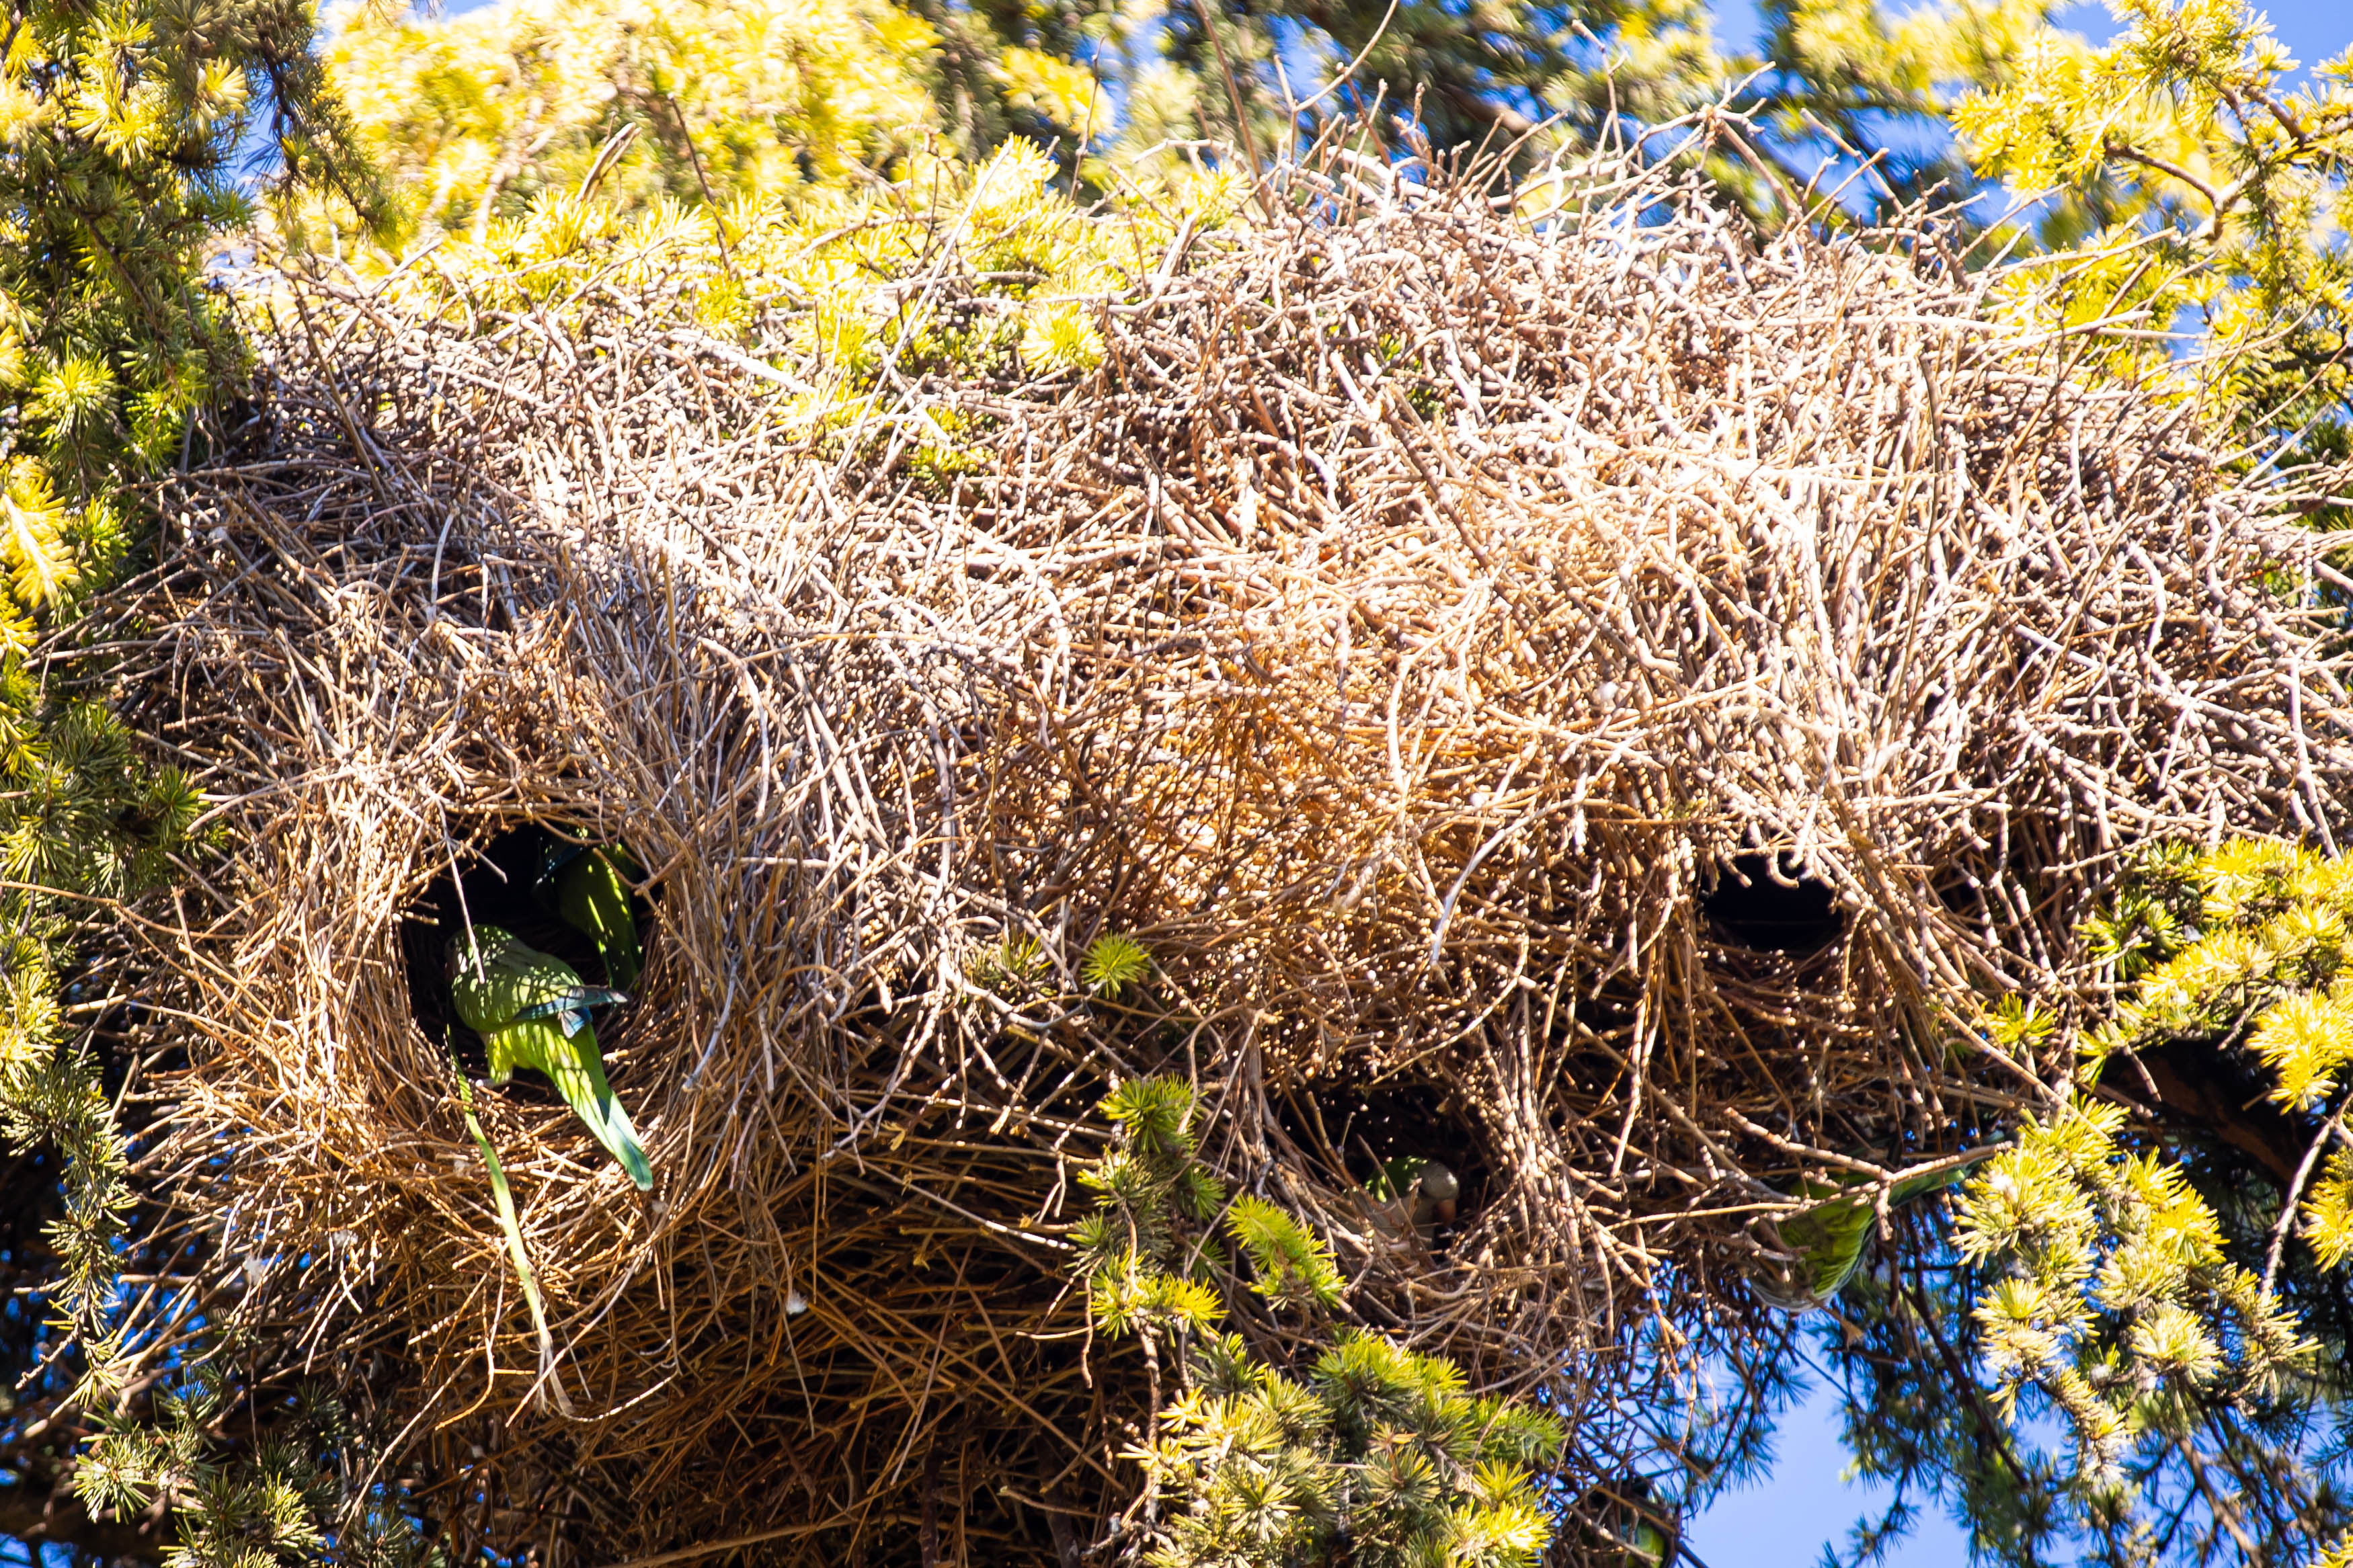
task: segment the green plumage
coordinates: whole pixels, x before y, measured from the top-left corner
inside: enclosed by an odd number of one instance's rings
[[[527,946],[500,927],[474,928],[470,948],[464,933],[452,939],[449,951],[450,998],[459,1018],[484,1039],[492,1083],[508,1083],[518,1066],[543,1073],[600,1142],[610,1152],[641,1190],[651,1188],[651,1169],[627,1115],[607,1084],[589,1008],[628,1000],[617,992],[586,986],[565,962]]]
[[[641,946],[630,903],[629,880],[638,870],[626,851],[618,847],[592,847],[560,843],[550,846],[540,877],[541,898],[564,922],[594,941],[604,963],[608,984],[624,991],[634,990],[642,969]]]
[[[1752,1276],[1751,1285],[1767,1304],[1787,1311],[1806,1311],[1828,1302],[1859,1273],[1869,1239],[1876,1226],[1877,1206],[1872,1194],[1840,1195],[1853,1178],[1837,1184],[1804,1183],[1800,1195],[1828,1200],[1773,1222],[1782,1251],[1796,1256],[1797,1265],[1766,1268]],[[1964,1162],[1896,1180],[1888,1187],[1887,1203],[1891,1208],[1960,1181],[1978,1162],[1998,1152],[1999,1145],[1976,1151]]]
[[[1600,1526],[1606,1536],[1597,1531],[1588,1536],[1589,1549],[1583,1560],[1617,1568],[1672,1568],[1680,1557],[1680,1521],[1675,1512],[1658,1500],[1653,1484],[1647,1477],[1629,1476],[1593,1489],[1579,1500],[1577,1510]]]
[[[1391,1240],[1402,1241],[1409,1229],[1427,1245],[1435,1242],[1437,1225],[1453,1223],[1460,1187],[1454,1173],[1442,1163],[1417,1156],[1398,1156],[1384,1161],[1366,1185],[1368,1215],[1376,1230]]]
[[[1796,1254],[1800,1261],[1795,1298],[1806,1307],[1826,1301],[1844,1287],[1860,1268],[1865,1245],[1876,1221],[1876,1212],[1871,1201],[1852,1196],[1825,1204],[1779,1220],[1777,1226],[1784,1250]],[[1788,1310],[1790,1300],[1767,1295],[1767,1300]]]

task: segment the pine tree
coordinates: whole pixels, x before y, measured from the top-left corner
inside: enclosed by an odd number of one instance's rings
[[[2078,326],[2099,319],[2143,326],[2138,353],[2113,348],[2106,367],[2118,375],[2178,382],[2237,467],[2261,471],[2343,461],[2353,453],[2353,253],[2348,247],[2348,171],[2353,168],[2353,49],[2312,71],[2308,86],[2292,86],[2295,63],[2247,0],[2120,0],[2116,12],[2130,24],[2103,48],[2045,26],[2018,40],[2014,75],[1972,94],[1955,111],[1964,145],[1980,174],[2020,189],[2074,192],[2078,230],[2048,267],[2021,274],[2012,305],[2042,324]]]
[[[1378,135],[1409,124],[1422,144],[1441,156],[1480,148],[1500,153],[1517,145],[1532,155],[1664,121],[1714,100],[1725,83],[1706,5],[1693,0],[1588,0],[1576,4],[1388,5],[1386,0],[1278,0],[1274,5],[1230,5],[1218,0],[1184,0],[1163,7],[1132,8],[1110,32],[1127,111],[1120,148],[1130,158],[1187,140],[1209,138],[1266,160],[1338,120],[1362,120]]]
[[[362,142],[391,189],[391,222],[382,235],[395,248],[445,233],[479,245],[492,238],[494,222],[522,222],[541,195],[578,191],[593,168],[596,195],[625,217],[666,204],[748,209],[809,185],[839,186],[887,168],[935,138],[938,126],[926,80],[934,29],[884,0],[731,5],[701,0],[653,7],[638,0],[527,0],[444,21],[365,10],[353,16],[325,52],[325,67],[353,108]],[[348,205],[326,199],[310,216],[328,230],[349,222]],[[330,231],[309,237],[322,247],[335,241]]]
[[[15,1163],[2,1205],[46,1218],[46,1277],[6,1321],[9,1361],[25,1371],[18,1395],[47,1414],[45,1439],[12,1452],[12,1478],[29,1496],[71,1468],[69,1407],[109,1398],[113,1319],[131,1194],[126,1142],[103,1092],[90,1011],[64,1005],[84,978],[107,905],[160,881],[185,850],[202,801],[185,777],[149,767],[108,705],[110,676],[101,659],[76,654],[76,625],[143,532],[127,486],[185,458],[206,410],[239,382],[246,358],[226,296],[206,282],[206,247],[256,215],[239,163],[249,134],[267,123],[291,179],[336,188],[365,212],[371,200],[342,114],[311,54],[312,12],[298,0],[27,0],[9,6],[0,34],[0,1134],[46,1159]],[[47,652],[37,679],[26,659],[37,641]]]
[[[834,0],[814,5],[645,5],[642,0],[531,0],[443,20],[360,11],[333,43],[327,59],[397,197],[395,246],[439,232],[483,241],[493,220],[521,221],[541,191],[575,189],[592,167],[607,196],[629,213],[659,196],[720,209],[904,170],[926,151],[976,166],[1013,139],[1050,153],[1065,174],[1109,194],[1195,163],[1231,169],[1274,158],[1334,121],[1360,117],[1383,136],[1406,126],[1438,152],[1521,143],[1533,152],[1686,112],[1715,95],[1723,76],[1702,0],[1589,0],[1573,5],[1388,5],[1385,0],[1288,0],[1275,6],[1224,7],[1211,0],[1161,5],[1078,0],[1063,5]],[[323,248],[339,239],[323,231],[296,236]]]
[[[1134,1529],[1155,1542],[1147,1559],[1158,1568],[1275,1568],[1303,1561],[1377,1568],[1535,1568],[1554,1533],[1538,1484],[1567,1442],[1554,1416],[1526,1403],[1472,1394],[1455,1365],[1349,1326],[1310,1327],[1303,1375],[1271,1363],[1221,1322],[1237,1275],[1229,1245],[1247,1261],[1250,1291],[1318,1325],[1344,1291],[1330,1249],[1299,1217],[1261,1196],[1231,1194],[1198,1160],[1193,1089],[1176,1078],[1147,1077],[1121,1085],[1102,1105],[1117,1130],[1111,1149],[1081,1177],[1099,1202],[1071,1232],[1093,1327],[1111,1339],[1137,1339],[1151,1368],[1155,1413],[1148,1440],[1132,1452],[1146,1479]],[[1134,969],[1144,950],[1116,936],[1090,951],[1089,970]],[[1174,1388],[1162,1390],[1163,1356],[1175,1352]]]
[[[2120,986],[2114,1009],[2081,1036],[2077,1083],[1969,1180],[1949,1226],[1914,1219],[1886,1271],[1845,1294],[1820,1350],[1847,1378],[1849,1436],[1862,1471],[1957,1503],[1987,1560],[2027,1568],[2073,1541],[2119,1562],[2310,1562],[2353,1530],[2346,1452],[2327,1438],[2353,1399],[2344,1373],[2353,1338],[2343,1273],[2353,1250],[2353,1161],[2344,1131],[2353,1053],[2347,977],[2353,974],[2353,868],[2275,840],[2240,840],[2200,853],[2168,846],[2148,853],[2088,934]],[[2052,1037],[2057,1020],[2014,1000],[1983,1019],[1984,1047],[2027,1060]]]

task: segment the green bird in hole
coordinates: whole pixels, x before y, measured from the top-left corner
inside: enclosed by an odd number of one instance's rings
[[[1766,1304],[1786,1312],[1801,1313],[1825,1305],[1860,1272],[1868,1241],[1876,1227],[1878,1206],[1873,1194],[1848,1192],[1860,1180],[1853,1173],[1841,1173],[1836,1182],[1804,1181],[1797,1196],[1824,1200],[1811,1207],[1763,1221],[1767,1240],[1787,1258],[1758,1258],[1749,1273],[1752,1289]],[[1977,1163],[2000,1151],[1997,1143],[1896,1180],[1888,1187],[1886,1204],[1893,1208],[1960,1181]]]
[[[1639,1519],[1629,1533],[1629,1568],[1668,1568],[1678,1554],[1678,1538],[1646,1514]]]
[[[1606,1539],[1598,1531],[1587,1531],[1591,1552],[1587,1560],[1618,1568],[1672,1568],[1681,1555],[1680,1523],[1675,1512],[1658,1500],[1653,1483],[1646,1477],[1629,1476],[1593,1489],[1579,1500],[1578,1511],[1598,1521],[1608,1533]]]
[[[1384,1161],[1366,1186],[1370,1218],[1376,1230],[1391,1241],[1403,1241],[1409,1232],[1418,1236],[1426,1246],[1434,1242],[1437,1226],[1455,1222],[1461,1183],[1451,1169],[1440,1162],[1416,1156],[1399,1156]]]
[[[642,969],[641,942],[631,909],[629,882],[640,870],[626,849],[617,845],[599,847],[559,839],[549,842],[535,887],[540,902],[565,923],[591,939],[597,947],[609,985],[625,992],[635,989]]]
[[[524,944],[501,927],[481,926],[452,937],[446,953],[451,1004],[459,1018],[483,1038],[492,1083],[507,1084],[519,1066],[543,1072],[640,1190],[651,1189],[650,1165],[625,1111],[607,1084],[589,1009],[628,1001],[626,994],[586,985],[569,964]]]

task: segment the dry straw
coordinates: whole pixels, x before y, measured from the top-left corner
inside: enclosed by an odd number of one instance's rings
[[[1112,1079],[1157,1067],[1192,1075],[1214,1109],[1207,1152],[1230,1179],[1310,1215],[1339,1249],[1355,1317],[1461,1361],[1479,1384],[1547,1391],[1576,1428],[1569,1488],[1659,1460],[1641,1412],[1683,1397],[1764,1312],[1743,1285],[1764,1213],[1802,1170],[1878,1170],[1957,1150],[2056,1071],[1972,1047],[1978,1006],[2015,988],[2064,1008],[2087,982],[2073,930],[2118,855],[2148,837],[2252,826],[2326,836],[2353,759],[2337,653],[2296,597],[2321,544],[2221,479],[2175,405],[2073,374],[2090,337],[1991,325],[1976,286],[1911,260],[1926,234],[1757,242],[1662,176],[1603,168],[1546,216],[1449,186],[1341,190],[1277,222],[1197,237],[1101,310],[1099,369],[884,375],[864,426],[812,441],[787,420],[786,305],[739,344],[707,338],[670,289],[585,288],[558,313],[451,314],[395,292],[307,284],[282,316],[266,442],[174,487],[166,561],[142,608],[164,649],[142,716],[216,791],[230,839],[159,948],[182,984],[193,1058],[151,1172],[201,1224],[218,1277],[258,1257],[239,1313],[281,1328],[386,1426],[396,1469],[457,1540],[590,1564],[725,1546],[773,1563],[1073,1562],[1134,1487],[1117,1455],[1144,1416],[1133,1347],[1090,1340],[1057,1241]],[[547,1296],[554,1357],[544,1366],[448,1077],[433,971],[456,868],[480,899],[486,850],[526,822],[627,839],[649,872],[654,924],[641,997],[606,1027],[608,1058],[659,1178],[643,1200],[551,1097],[477,1089]],[[1393,1152],[1443,1157],[1464,1179],[1461,1231],[1435,1251],[1370,1232],[1352,1184]],[[1125,1006],[1081,995],[1080,955],[1103,932],[1135,935],[1158,970]],[[987,290],[944,236],[920,285],[947,307]],[[1244,1308],[1245,1331],[1279,1356],[1296,1317]]]

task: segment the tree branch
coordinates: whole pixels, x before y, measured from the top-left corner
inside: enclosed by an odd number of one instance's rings
[[[2103,153],[2109,157],[2137,163],[2166,174],[2192,188],[2204,198],[2210,208],[2210,226],[2219,231],[2223,208],[2221,200],[2209,184],[2186,169],[2126,143],[2111,142],[2105,144]]]
[[[100,1521],[92,1519],[79,1499],[65,1485],[46,1493],[22,1483],[0,1489],[0,1535],[28,1543],[54,1542],[84,1551],[107,1561],[129,1559],[154,1562],[160,1559],[169,1541],[163,1515],[150,1513],[131,1521]]]

